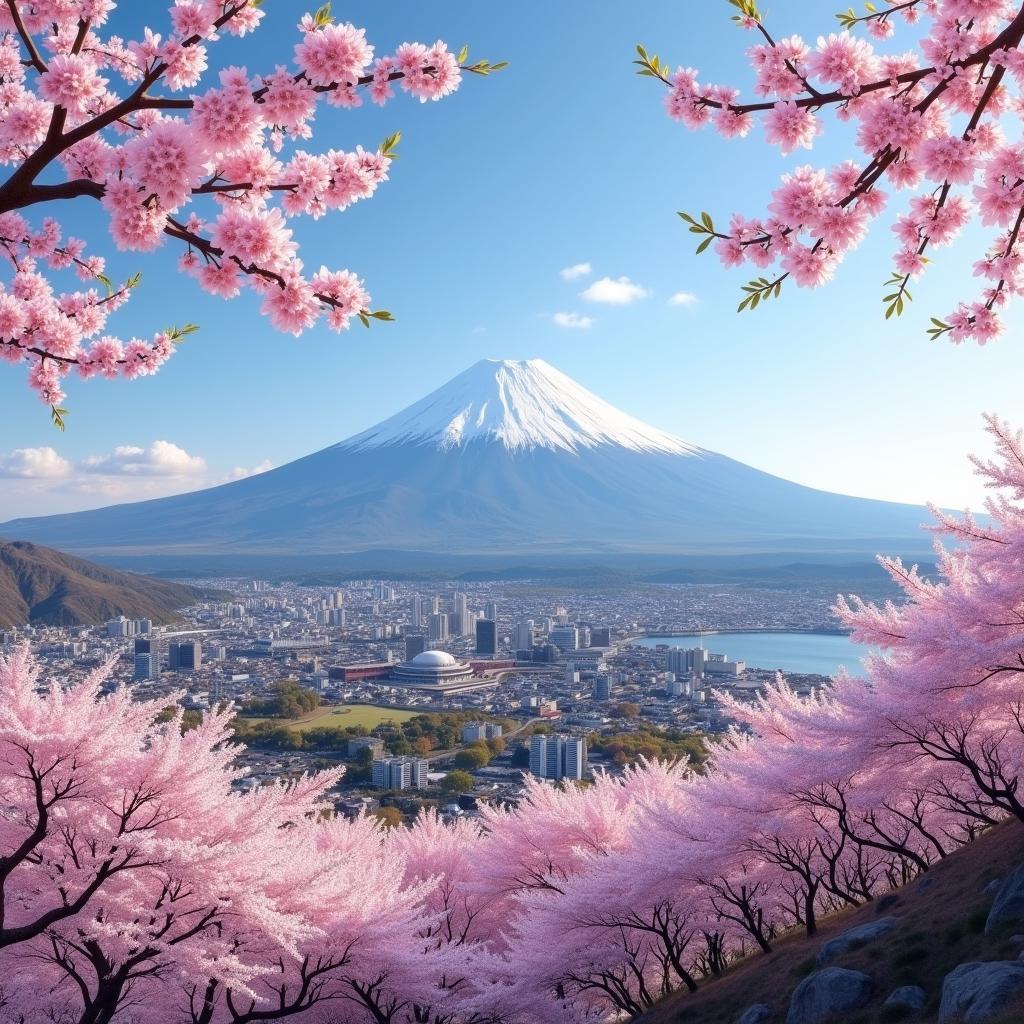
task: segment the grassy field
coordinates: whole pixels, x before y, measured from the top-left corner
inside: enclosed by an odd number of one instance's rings
[[[387,721],[397,724],[407,721],[415,716],[416,712],[369,705],[347,705],[343,706],[325,706],[297,719],[244,718],[246,722],[253,725],[265,721],[269,721],[276,725],[299,731],[305,731],[312,728],[362,726],[370,730]]]

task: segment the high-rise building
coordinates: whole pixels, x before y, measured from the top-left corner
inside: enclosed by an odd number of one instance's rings
[[[679,675],[691,674],[696,678],[703,678],[707,659],[707,652],[702,648],[698,647],[693,649],[671,648],[666,652],[665,669]]]
[[[579,635],[576,626],[557,626],[552,628],[549,634],[549,639],[550,643],[562,651],[576,650],[579,649]]]
[[[425,788],[428,784],[429,762],[424,759],[409,757],[388,757],[372,761],[372,785],[378,788],[397,790]]]
[[[469,633],[469,621],[467,597],[464,593],[456,592],[452,599],[452,613],[450,617],[449,626],[451,634],[455,636],[463,636]]]
[[[153,655],[147,651],[140,653],[135,653],[133,667],[133,680],[137,681],[148,680],[154,678],[156,674],[153,662]]]
[[[393,600],[394,596],[394,588],[387,584],[381,583],[377,583],[374,589],[374,600],[381,602],[389,602]]]
[[[608,701],[611,697],[611,678],[607,675],[597,675],[594,681],[593,694],[595,700],[602,701]]]
[[[611,646],[610,631],[609,627],[591,627],[590,632],[590,646],[599,647],[607,647]]]
[[[431,614],[429,626],[429,639],[432,641],[443,641],[448,639],[449,635],[449,628],[448,615],[444,613]]]
[[[531,738],[529,769],[531,773],[541,778],[556,780],[565,779],[583,780],[587,769],[587,756],[585,740],[580,737],[552,734],[538,734]]]
[[[193,641],[170,643],[168,650],[168,668],[172,670],[193,671],[201,667],[202,659],[202,653],[200,643]]]
[[[129,625],[128,621],[124,615],[117,617],[106,622],[106,632],[108,637],[123,637],[129,635],[128,629]]]
[[[513,632],[513,641],[512,646],[515,651],[531,651],[534,641],[534,620],[528,619],[516,623]]]
[[[485,605],[484,618],[496,621],[498,616],[498,607],[496,602],[492,601],[488,601]]]
[[[414,595],[411,599],[410,604],[410,614],[411,624],[415,629],[419,629],[424,623],[424,601],[418,596]]]
[[[422,634],[410,634],[405,637],[405,660],[410,661],[417,655],[424,651],[426,639]]]
[[[492,619],[478,619],[475,624],[476,642],[476,653],[482,655],[496,655],[497,647],[496,622]]]

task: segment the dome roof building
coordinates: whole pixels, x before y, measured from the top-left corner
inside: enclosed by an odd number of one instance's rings
[[[421,652],[411,659],[396,666],[392,675],[391,681],[399,685],[438,692],[454,692],[472,685],[475,681],[472,667],[469,663],[460,661],[448,652],[433,649]]]

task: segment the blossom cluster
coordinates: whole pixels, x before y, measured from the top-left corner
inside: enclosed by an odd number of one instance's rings
[[[911,298],[909,284],[926,270],[930,250],[950,244],[973,217],[999,230],[974,271],[985,283],[977,301],[960,303],[945,319],[932,318],[930,336],[986,343],[1002,333],[1001,308],[1022,291],[1020,234],[1024,213],[1024,178],[1020,174],[1020,142],[1005,139],[1005,114],[1022,111],[1024,5],[998,0],[896,0],[838,14],[843,31],[819,36],[813,44],[796,35],[776,39],[769,31],[754,0],[730,0],[739,12],[733,20],[758,38],[746,53],[754,74],[754,99],[742,102],[738,89],[703,83],[694,68],[675,69],[639,48],[640,73],[664,82],[667,115],[694,130],[709,125],[726,138],[746,136],[760,118],[767,142],[786,154],[813,148],[827,112],[855,126],[858,155],[831,170],[802,166],[785,175],[768,206],[767,217],[732,217],[727,230],[718,230],[711,219],[685,217],[694,233],[704,235],[699,252],[711,242],[726,267],[749,263],[775,272],[749,282],[741,310],[776,296],[786,279],[801,287],[817,287],[830,280],[846,253],[859,244],[873,221],[888,205],[890,191],[910,190],[911,197],[893,225],[897,247],[883,302],[886,316],[900,315]],[[894,35],[899,22],[914,25],[916,51],[883,54],[875,46]]]
[[[265,14],[258,0],[174,0],[162,32],[144,26],[140,37],[128,40],[107,31],[114,0],[17,0],[0,5],[0,162],[11,170],[0,186],[0,251],[10,271],[0,288],[0,357],[29,364],[29,382],[59,419],[63,377],[68,373],[134,376],[155,372],[173,350],[173,334],[126,342],[103,333],[107,317],[129,296],[129,287],[113,288],[104,276],[102,257],[84,255],[84,244],[74,238],[62,243],[60,225],[51,217],[33,228],[28,207],[84,196],[99,200],[109,218],[111,239],[120,251],[151,252],[171,240],[184,248],[179,265],[206,291],[226,299],[252,289],[275,328],[298,335],[322,320],[335,332],[348,328],[353,317],[391,319],[387,312],[371,312],[369,294],[351,270],[305,270],[289,221],[304,214],[316,218],[370,197],[387,178],[398,135],[373,150],[311,152],[301,146],[311,138],[318,102],[357,108],[364,92],[381,105],[399,89],[422,102],[441,99],[459,88],[463,67],[483,75],[497,68],[483,61],[469,66],[443,44],[402,43],[393,54],[377,55],[362,29],[332,19],[329,4],[302,18],[291,62],[259,74],[240,66],[222,67],[213,84],[202,85],[211,68],[210,47],[227,34],[244,37],[258,28]],[[87,290],[60,294],[51,281],[54,272],[74,268]],[[67,180],[59,186],[40,184],[54,166]]]
[[[1024,728],[1020,700],[1024,655],[1024,439],[993,418],[996,459],[976,465],[998,496],[987,503],[985,523],[938,514],[937,530],[956,542],[949,551],[938,545],[938,577],[933,582],[895,560],[884,563],[907,601],[876,606],[852,598],[838,603],[840,620],[876,652],[865,662],[866,678],[841,677],[800,694],[780,679],[755,698],[716,695],[733,729],[708,748],[706,765],[642,762],[615,775],[599,773],[587,788],[528,779],[516,806],[482,803],[477,815],[446,823],[432,810],[393,830],[366,816],[349,821],[332,813],[329,796],[339,771],[249,790],[236,766],[229,708],[208,711],[197,728],[185,729],[176,695],[146,701],[103,684],[109,665],[78,684],[44,686],[25,649],[0,660],[0,847],[7,859],[0,880],[0,1006],[20,1024],[73,1020],[174,1024],[267,1020],[474,1024],[574,1024],[637,1019],[668,992],[696,989],[740,958],[772,953],[779,938],[795,928],[814,935],[821,916],[863,904],[926,873],[934,863],[1006,818],[1024,823]]]

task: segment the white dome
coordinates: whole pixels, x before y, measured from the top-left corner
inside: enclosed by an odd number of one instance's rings
[[[456,666],[457,660],[450,654],[446,652],[438,650],[427,650],[415,656],[412,660],[410,664],[418,667],[431,668],[439,668]]]

